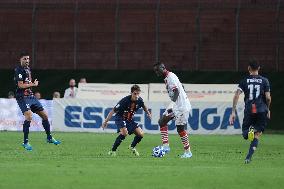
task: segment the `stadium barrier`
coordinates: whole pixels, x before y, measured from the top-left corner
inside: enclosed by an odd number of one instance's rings
[[[109,122],[109,127],[103,131],[100,127],[102,122],[111,109],[115,106],[119,99],[129,94],[129,90],[132,84],[80,84],[79,89],[78,98],[72,99],[40,100],[48,114],[51,124],[51,129],[55,131],[86,132],[116,132],[116,128],[113,119]],[[238,117],[234,125],[229,125],[229,118],[231,111],[231,102],[236,85],[210,85],[184,84],[184,87],[191,101],[193,109],[190,113],[188,121],[189,122],[188,131],[193,134],[237,134],[241,133],[241,125],[243,117],[243,104],[240,103],[237,109]],[[142,91],[141,95],[153,116],[150,121],[142,110],[142,109],[137,112],[134,118],[141,126],[146,133],[159,133],[157,122],[159,118],[169,103],[169,99],[164,84],[140,84]],[[0,99],[0,130],[18,131],[22,130],[22,125],[24,118],[14,99]],[[30,131],[42,131],[41,119],[34,113]],[[169,133],[176,133],[174,122],[169,122]]]
[[[236,92],[237,85],[235,84],[183,84],[185,91],[191,102],[232,102],[233,97],[235,90]],[[168,93],[167,92],[165,86],[165,84],[155,83],[150,83],[149,86],[149,101],[153,101],[157,102],[162,101],[169,101]],[[239,99],[243,99],[243,94],[241,94]]]
[[[24,117],[20,109],[19,108],[17,103],[15,99],[10,99],[0,98],[0,132],[1,130],[14,131],[22,131],[22,125],[24,121]],[[52,130],[53,105],[53,101],[51,100],[42,100],[44,99],[40,100],[40,101],[49,116],[49,120],[51,124],[51,128]],[[33,114],[33,119],[31,123],[30,130],[31,131],[44,131],[42,124],[41,118],[36,114]]]
[[[78,89],[77,98],[83,99],[87,99],[108,100],[119,100],[125,96],[129,95],[130,93],[130,89],[133,84],[119,84],[99,83],[79,83]],[[141,91],[140,96],[144,99],[148,99],[148,84],[139,84]]]
[[[109,132],[113,133],[117,131],[114,122],[114,117],[110,120],[107,129],[103,130],[100,127],[104,119],[114,106],[116,105],[117,101],[103,100],[77,99],[55,99],[53,105],[54,105],[53,126],[53,130],[57,131],[84,132]],[[233,126],[229,124],[229,118],[231,111],[231,103],[225,102],[193,102],[192,104],[193,108],[188,120],[189,124],[187,130],[192,134],[237,134],[241,133],[241,124],[243,117],[243,110],[241,106],[238,106],[237,111],[238,116],[236,121]],[[159,118],[163,113],[169,102],[154,102],[146,101],[145,103],[151,111],[153,116],[151,121],[141,108],[134,116],[134,120],[140,124],[145,133],[155,134],[159,133],[159,128],[157,124]],[[169,124],[169,133],[176,133],[175,123],[172,120]]]

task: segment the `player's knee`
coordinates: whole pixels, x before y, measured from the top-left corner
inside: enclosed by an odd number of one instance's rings
[[[44,120],[48,120],[48,116],[46,112],[45,111],[41,111],[41,112],[37,114],[41,116],[40,117]]]
[[[26,115],[25,118],[25,120],[30,121],[32,121],[32,115]]]
[[[121,129],[121,135],[125,136],[125,138],[128,134],[128,131],[123,129],[122,131]]]
[[[32,121],[32,112],[30,111],[28,111],[24,113],[25,119],[25,120],[30,121]]]
[[[144,132],[140,132],[138,135],[142,138],[144,137]]]
[[[177,125],[177,132],[180,133],[184,131],[185,129],[185,125]]]
[[[159,126],[162,127],[166,125],[166,123],[163,118],[160,118],[158,122]]]
[[[259,139],[260,135],[261,137],[262,132],[255,132],[255,138]]]
[[[45,113],[42,117],[43,120],[48,120],[48,117]]]
[[[30,117],[26,117],[25,120],[30,121],[32,121],[32,116],[28,116]]]

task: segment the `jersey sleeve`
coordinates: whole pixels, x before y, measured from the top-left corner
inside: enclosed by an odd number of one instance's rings
[[[16,69],[15,70],[15,74],[14,78],[15,76],[15,81],[18,81],[16,82],[20,81],[24,81],[24,77],[22,72],[20,71],[22,70]]]
[[[123,111],[124,109],[125,104],[125,100],[123,99],[121,99],[116,105],[114,108],[114,112]]]
[[[178,85],[178,79],[176,75],[172,73],[172,75],[167,82],[169,83],[167,83],[168,85],[169,90],[170,88],[170,91],[173,91],[179,87],[177,87]]]
[[[241,92],[244,92],[245,90],[245,80],[244,80],[240,81],[240,83],[238,85],[237,89],[241,90]]]
[[[264,87],[263,85],[264,89],[264,92],[270,92],[270,84],[267,78],[266,80],[265,78],[264,83]]]
[[[142,98],[140,98],[140,107],[144,108],[142,107],[144,107],[144,102]]]

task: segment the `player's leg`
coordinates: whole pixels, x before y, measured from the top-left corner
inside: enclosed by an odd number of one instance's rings
[[[121,121],[116,121],[116,124],[118,128],[119,132],[119,134],[115,140],[114,144],[113,145],[111,150],[108,154],[112,156],[115,156],[116,155],[116,151],[119,146],[124,139],[125,139],[128,134],[128,131],[126,127],[126,121],[123,121],[119,120]]]
[[[161,136],[163,147],[166,153],[168,153],[170,151],[168,135],[168,125],[167,125],[170,120],[174,119],[174,115],[172,109],[167,109],[163,114],[161,118],[159,119],[158,123],[160,127]]]
[[[24,120],[23,127],[24,139],[22,145],[26,150],[30,151],[32,150],[32,146],[29,143],[28,139],[29,133],[29,129],[32,118],[32,111],[30,109],[29,102],[26,101],[26,98],[20,98],[22,99],[17,99],[17,102],[22,112],[25,117],[25,122]]]
[[[180,158],[188,158],[192,157],[192,154],[190,150],[190,146],[189,142],[188,135],[185,129],[186,127],[186,125],[177,125],[176,128],[177,126],[177,131],[181,139],[181,141],[183,145],[184,150],[184,154],[180,156],[182,157]]]
[[[143,130],[139,127],[137,127],[134,132],[135,134],[134,140],[133,141],[131,145],[132,148],[135,148],[138,143],[143,139],[144,135],[144,134]]]
[[[32,112],[33,111],[29,110],[24,112],[25,120],[23,126],[24,140],[22,145],[26,150],[31,151],[32,149],[32,147],[29,143],[28,139],[29,133],[29,129],[32,118]]]
[[[245,140],[249,139],[248,138],[248,134],[250,130],[250,128],[254,128],[252,126],[253,122],[253,118],[252,118],[251,114],[247,113],[244,113],[244,115],[242,127],[242,135]]]
[[[143,139],[144,135],[144,134],[143,130],[139,127],[137,123],[134,122],[135,126],[135,128],[134,132],[135,136],[130,146],[129,147],[129,148],[132,152],[134,155],[139,156],[139,154],[135,147],[136,147],[137,144]]]
[[[260,139],[260,137],[262,134],[262,132],[257,132],[259,131],[255,132],[253,141],[251,141],[251,142],[248,153],[246,157],[245,161],[246,165],[248,163],[250,163],[252,156],[257,148],[259,139]]]
[[[265,128],[267,124],[267,120],[266,113],[258,113],[256,116],[256,121],[254,125],[254,137],[252,141],[251,142],[248,153],[245,160],[245,163],[249,163],[250,162],[252,157],[258,146],[259,141],[260,137],[265,129]]]
[[[47,137],[47,141],[48,143],[52,143],[56,145],[59,145],[61,142],[52,137],[50,130],[50,124],[48,120],[48,116],[46,112],[43,108],[36,108],[39,110],[35,110],[35,113],[39,115],[42,119],[42,123],[43,127],[45,130]]]
[[[189,112],[179,112],[175,113],[176,117],[176,123],[177,131],[181,139],[181,141],[183,145],[184,149],[184,154],[180,156],[182,157],[180,158],[191,158],[192,156],[192,154],[190,150],[190,146],[188,136],[186,129],[187,124],[188,120]]]

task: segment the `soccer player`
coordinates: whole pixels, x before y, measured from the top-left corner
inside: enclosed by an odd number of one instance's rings
[[[29,133],[29,129],[32,118],[32,113],[38,114],[42,119],[42,124],[45,130],[47,137],[47,142],[52,143],[56,145],[60,144],[61,142],[53,138],[50,132],[50,126],[47,114],[41,104],[38,100],[34,95],[32,91],[31,87],[38,87],[39,82],[36,78],[32,83],[31,69],[30,71],[29,65],[30,61],[28,52],[23,52],[20,56],[20,65],[15,68],[15,73],[14,77],[16,88],[16,100],[22,112],[25,117],[25,120],[23,126],[24,140],[22,145],[27,151],[32,151],[32,147],[29,142],[28,137]]]
[[[163,63],[155,63],[154,66],[154,70],[157,76],[163,76],[168,94],[172,102],[170,104],[167,108],[158,122],[159,123],[163,147],[167,154],[170,150],[168,136],[168,128],[167,123],[171,120],[175,120],[176,128],[177,126],[177,131],[181,139],[182,143],[184,147],[184,154],[181,155],[181,158],[191,158],[192,154],[190,150],[190,146],[187,133],[185,129],[187,125],[190,111],[191,109],[191,105],[189,100],[182,85],[177,76],[173,73],[167,70]]]
[[[242,134],[244,139],[251,141],[248,153],[245,159],[245,163],[250,163],[252,156],[258,145],[259,139],[267,124],[267,120],[270,119],[270,110],[269,110],[271,102],[270,89],[270,85],[268,79],[259,75],[259,71],[260,67],[256,60],[250,60],[248,68],[249,75],[244,78],[244,79],[239,82],[238,88],[234,95],[233,102],[232,112],[230,118],[230,124],[233,124],[236,116],[236,106],[240,95],[243,91],[245,96],[244,98],[245,106],[244,112],[244,116],[242,128]]]
[[[141,91],[139,86],[134,84],[131,88],[131,95],[129,95],[121,99],[118,103],[107,116],[101,127],[106,129],[108,121],[112,118],[113,114],[116,113],[115,116],[115,124],[117,125],[117,129],[119,134],[114,143],[112,149],[107,153],[111,156],[116,156],[116,151],[118,147],[128,134],[130,135],[133,133],[136,135],[132,143],[129,147],[131,151],[135,156],[139,156],[139,154],[135,147],[142,139],[144,134],[142,130],[138,125],[133,119],[133,117],[137,110],[141,108],[142,107],[145,112],[146,112],[148,117],[151,119],[151,114],[148,109],[145,105],[143,99],[139,96]]]

